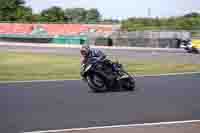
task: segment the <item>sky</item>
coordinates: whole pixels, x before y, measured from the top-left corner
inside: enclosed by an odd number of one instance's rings
[[[125,19],[129,17],[148,17],[148,9],[151,9],[150,12],[151,17],[163,17],[178,16],[183,15],[187,13],[194,12],[199,12],[200,14],[200,0],[25,0],[28,6],[32,7],[34,12],[39,12],[44,9],[48,8],[52,6],[58,6],[64,8],[62,9],[69,8],[84,8],[88,9],[93,8],[97,8],[105,19]]]

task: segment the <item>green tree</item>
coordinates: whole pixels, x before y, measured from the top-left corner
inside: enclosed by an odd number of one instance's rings
[[[190,13],[183,16],[187,18],[196,17],[200,17],[200,13],[194,12]]]
[[[32,21],[35,22],[42,22],[43,20],[42,16],[39,14],[33,14],[32,17]]]
[[[74,22],[80,23],[84,23],[86,20],[86,15],[87,11],[85,9],[81,8],[75,8],[73,14],[75,18],[74,17]]]
[[[56,6],[52,6],[54,7],[51,7],[42,11],[41,14],[41,18],[42,16],[41,21],[46,22],[64,22],[65,17],[64,16],[64,12],[62,8]]]
[[[22,15],[22,16],[25,14],[23,13],[24,14],[20,13],[24,11],[25,10],[26,10],[24,5],[25,3],[25,1],[23,0],[0,0],[0,21],[16,21],[20,19],[18,18],[22,17],[18,15]]]
[[[68,23],[82,23],[86,22],[86,15],[87,11],[83,8],[69,8],[65,10],[65,18]]]
[[[24,22],[33,22],[34,18],[33,17],[32,8],[28,7],[20,7],[22,8],[18,8],[16,12],[16,17],[17,21]]]
[[[74,10],[72,9],[66,9],[64,13],[65,21],[65,22],[72,23],[74,18],[74,13],[73,15]]]
[[[116,24],[120,23],[120,20],[116,19],[105,19],[100,22],[103,24]]]
[[[86,19],[88,23],[96,23],[100,21],[101,19],[101,15],[99,11],[97,9],[93,8],[89,10],[88,10],[86,15]]]

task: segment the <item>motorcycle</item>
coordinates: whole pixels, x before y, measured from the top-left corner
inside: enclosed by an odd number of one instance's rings
[[[193,53],[198,54],[199,52],[199,50],[195,47],[193,45],[191,41],[192,40],[181,40],[181,46],[180,44],[181,48],[183,48],[189,53]]]
[[[102,60],[94,62],[92,60],[92,64],[89,60],[90,63],[86,63],[81,66],[81,71],[80,73],[82,78],[94,92],[102,92],[118,90],[124,90],[133,91],[135,88],[135,80],[134,76],[129,74],[129,73],[124,70],[123,65],[118,62],[113,62],[107,59],[103,59],[105,60]]]

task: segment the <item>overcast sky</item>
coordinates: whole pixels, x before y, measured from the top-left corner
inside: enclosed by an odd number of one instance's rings
[[[72,8],[76,7],[89,8],[97,8],[104,17],[104,18],[123,19],[124,19],[128,17],[144,17],[148,16],[148,8],[151,8],[151,16],[155,16],[164,17],[182,15],[188,13],[192,11],[200,12],[200,0],[25,0],[27,3],[27,5],[32,7],[35,12],[39,12],[43,9],[50,8],[48,7],[55,6],[59,6],[63,8]]]

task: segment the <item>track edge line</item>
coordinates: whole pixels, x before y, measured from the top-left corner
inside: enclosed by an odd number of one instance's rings
[[[94,127],[80,128],[76,128],[66,129],[50,130],[36,131],[26,132],[22,132],[25,133],[50,133],[65,132],[80,131],[92,130],[101,129],[119,128],[134,127],[139,127],[150,126],[165,125],[179,124],[190,123],[200,122],[200,120],[187,120],[183,121],[179,121],[163,122],[152,123],[136,124],[121,125],[105,126]]]

